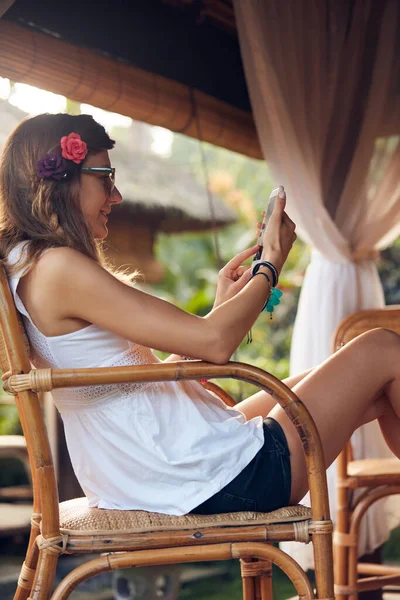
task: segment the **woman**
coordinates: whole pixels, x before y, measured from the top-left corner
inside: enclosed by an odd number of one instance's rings
[[[257,245],[234,257],[220,272],[214,308],[204,317],[193,316],[162,300],[142,292],[105,267],[100,244],[107,235],[107,220],[114,205],[121,202],[108,152],[115,145],[101,126],[88,116],[42,115],[23,121],[8,138],[2,153],[0,168],[0,252],[7,265],[11,287],[17,307],[24,318],[35,367],[67,368],[130,365],[157,361],[150,348],[171,352],[170,361],[187,356],[216,363],[226,363],[262,311],[295,239],[295,226],[285,212],[285,199],[279,197],[265,233],[261,266],[253,278],[242,262],[257,252]],[[141,509],[172,514],[227,512],[247,509],[267,511],[300,501],[308,487],[302,445],[293,424],[265,391],[259,392],[230,410],[195,382],[164,382],[56,390],[53,395],[64,421],[66,437],[74,469],[92,507],[123,509]],[[377,418],[390,448],[400,457],[400,338],[394,333],[377,329],[358,338],[310,373],[285,380],[311,411],[321,437],[327,465],[331,464],[357,426]]]

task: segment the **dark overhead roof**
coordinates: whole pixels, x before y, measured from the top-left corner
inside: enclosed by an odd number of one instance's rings
[[[165,0],[74,0],[58,5],[54,4],[54,0],[43,0],[36,2],[29,0],[17,0],[4,16],[4,19],[53,34],[74,44],[85,47],[143,69],[180,82],[243,110],[251,111],[236,32],[232,27],[221,27],[218,21],[208,18],[199,19],[198,7],[203,2],[185,2]],[[215,4],[231,11],[231,3],[227,0],[214,0]],[[182,9],[181,5],[187,5],[186,11]]]

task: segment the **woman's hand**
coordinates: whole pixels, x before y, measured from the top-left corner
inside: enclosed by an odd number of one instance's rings
[[[263,250],[261,260],[269,261],[276,267],[278,274],[280,273],[292,246],[297,237],[295,233],[296,225],[289,217],[284,210],[286,203],[286,194],[284,198],[276,197],[275,206],[264,233],[263,242]]]
[[[242,290],[251,277],[251,266],[242,265],[242,262],[255,254],[260,247],[256,245],[245,250],[234,257],[219,271],[216,296],[213,308],[215,308],[233,297],[241,290]]]

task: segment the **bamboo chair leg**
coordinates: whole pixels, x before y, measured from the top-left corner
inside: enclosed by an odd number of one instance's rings
[[[36,572],[39,552],[35,543],[28,551],[23,565],[22,565],[17,588],[13,600],[26,600],[29,598]]]
[[[351,504],[352,498],[352,493],[348,488],[341,486],[338,490],[338,505],[336,515],[336,541],[334,541],[334,575],[335,585],[340,586],[347,586],[349,582],[348,575],[349,548],[340,537],[348,534],[350,525]],[[335,594],[336,600],[347,600],[347,595],[343,594]]]
[[[371,489],[360,496],[354,506],[351,514],[349,526],[349,535],[350,541],[348,555],[348,594],[347,596],[349,600],[357,600],[359,587],[358,578],[358,542],[361,522],[368,509],[377,501],[385,497],[395,494],[400,494],[400,486],[382,486],[377,488]],[[383,581],[376,580],[370,583],[370,589],[381,589],[383,586]]]
[[[261,600],[261,594],[260,581],[260,577],[255,577],[254,580],[254,586],[255,600]]]
[[[255,559],[241,559],[241,571],[243,586],[243,596],[244,600],[248,600],[248,598],[256,600],[272,600],[272,565],[271,561],[264,559]]]
[[[316,588],[317,592],[317,598],[330,599],[334,599],[334,589],[333,574],[331,568],[333,560],[332,532],[328,530],[312,534],[315,569]]]
[[[252,558],[248,559],[240,559],[241,570],[242,584],[243,596],[243,600],[255,600],[255,583],[254,578],[251,574],[247,574],[246,567],[248,564],[252,563]]]
[[[273,600],[272,572],[272,563],[268,561],[268,568],[267,565],[267,561],[264,561],[265,569],[264,567],[263,573],[259,576],[260,590],[260,596],[261,600]]]
[[[39,551],[36,543],[36,539],[40,532],[40,515],[38,520],[33,516],[28,547],[24,563],[22,565],[17,587],[13,600],[27,600],[31,590],[37,566]]]
[[[358,547],[356,546],[354,547],[350,547],[348,553],[348,586],[353,589],[357,589],[357,585],[358,573],[357,569],[358,559]],[[357,600],[358,596],[358,593],[352,593],[347,596],[348,600]]]
[[[51,592],[53,587],[55,575],[59,554],[51,549],[46,549],[40,550],[39,555],[37,568],[30,595],[28,600],[49,600]]]

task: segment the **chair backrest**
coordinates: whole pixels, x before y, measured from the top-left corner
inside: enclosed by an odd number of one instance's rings
[[[400,334],[400,305],[392,305],[381,309],[376,309],[364,310],[351,314],[340,323],[334,335],[334,351],[338,350],[342,346],[361,334],[375,328],[383,328],[395,331]]]
[[[59,526],[58,492],[49,441],[40,402],[37,394],[30,391],[19,392],[15,399],[22,427],[26,441],[32,473],[33,489],[34,496],[33,511],[42,515],[42,532],[45,537],[51,537],[58,534]],[[16,309],[9,285],[4,265],[0,262],[0,364],[3,382],[11,375],[27,373],[31,370],[29,355],[29,346],[22,322]]]
[[[340,323],[334,335],[333,346],[333,350],[336,351],[350,341],[363,333],[375,328],[383,328],[395,331],[400,335],[400,305],[394,305],[379,309],[373,309],[360,311],[350,315]],[[338,478],[345,478],[347,474],[347,464],[352,458],[352,449],[350,441],[339,456],[337,464],[338,474]]]

